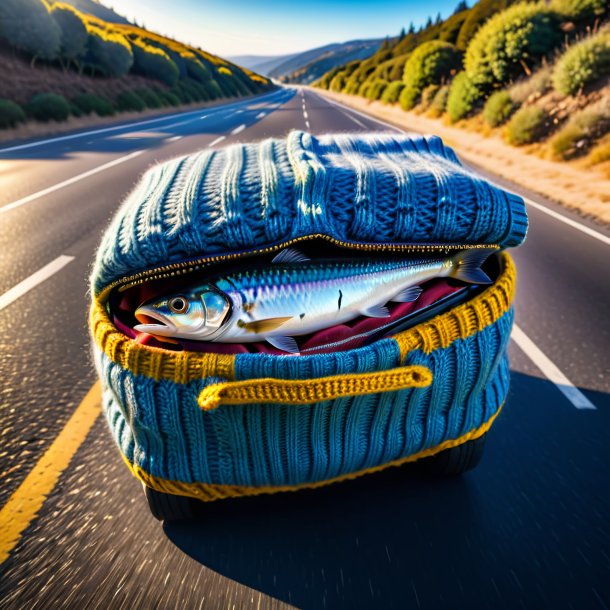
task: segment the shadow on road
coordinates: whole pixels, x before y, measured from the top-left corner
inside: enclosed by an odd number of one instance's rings
[[[454,479],[420,478],[411,466],[398,468],[318,490],[228,501],[203,506],[199,520],[164,524],[165,533],[172,542],[198,562],[230,578],[300,608],[526,608],[567,607],[592,607],[610,593],[604,574],[608,567],[599,538],[605,535],[604,516],[610,509],[610,496],[598,486],[609,458],[608,446],[592,448],[595,427],[600,425],[601,411],[577,412],[547,381],[514,372],[511,396],[529,397],[527,404],[510,400],[489,436],[484,460],[475,471]],[[608,402],[608,395],[587,393],[594,403]]]

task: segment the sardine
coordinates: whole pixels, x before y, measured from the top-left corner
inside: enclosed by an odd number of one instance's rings
[[[390,316],[386,303],[415,301],[423,290],[418,285],[433,278],[450,277],[469,283],[487,284],[492,282],[480,268],[493,249],[475,249],[462,251],[452,257],[419,259],[354,259],[313,262],[295,249],[287,248],[275,257],[269,266],[236,272],[184,289],[177,293],[158,298],[139,307],[134,314],[140,323],[133,328],[138,331],[169,338],[232,343],[266,341],[281,351],[297,354],[300,350],[294,337],[312,333],[352,320],[359,316],[383,318]]]

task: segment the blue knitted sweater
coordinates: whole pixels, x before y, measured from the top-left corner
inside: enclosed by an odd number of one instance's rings
[[[520,244],[527,232],[527,218],[523,199],[496,187],[462,166],[451,148],[446,147],[438,137],[391,134],[345,134],[317,137],[295,130],[284,139],[268,139],[254,144],[238,144],[178,158],[150,169],[119,210],[100,247],[93,275],[93,289],[96,294],[110,282],[143,270],[204,255],[228,253],[272,245],[298,237],[321,233],[345,242],[387,243],[496,244],[504,248]]]

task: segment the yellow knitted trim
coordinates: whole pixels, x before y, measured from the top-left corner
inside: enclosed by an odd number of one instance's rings
[[[256,495],[316,488],[343,481],[355,479],[363,475],[378,472],[390,467],[395,467],[427,457],[434,455],[440,452],[478,438],[485,434],[489,429],[501,410],[502,405],[488,420],[479,427],[455,439],[445,441],[437,446],[391,462],[359,471],[338,476],[327,480],[305,483],[297,485],[263,486],[252,486],[226,485],[199,483],[189,483],[165,479],[153,476],[144,471],[141,467],[131,464],[124,455],[123,458],[133,475],[149,487],[160,492],[196,498],[204,502],[227,498]]]
[[[514,296],[516,285],[516,268],[510,256],[506,253],[501,253],[502,270],[496,282],[479,295],[464,303],[413,328],[398,334],[393,337],[398,343],[402,361],[410,351],[420,349],[428,354],[439,348],[447,348],[454,340],[465,339],[479,332],[496,321],[509,310]]]
[[[344,374],[306,380],[288,380],[273,378],[265,378],[214,384],[203,389],[198,398],[198,405],[205,410],[212,410],[223,404],[236,405],[270,403],[307,404],[349,396],[356,396],[416,387],[419,388],[429,386],[432,382],[432,372],[424,366],[406,366],[378,372],[354,374]]]
[[[104,306],[98,301],[94,301],[91,308],[89,324],[95,343],[112,361],[136,375],[143,375],[158,380],[163,379],[182,384],[209,376],[217,376],[227,379],[233,379],[235,355],[183,351],[178,352],[142,345],[131,339],[118,330],[110,320]]]

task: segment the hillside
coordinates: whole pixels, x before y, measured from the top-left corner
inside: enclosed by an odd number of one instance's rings
[[[234,56],[227,58],[232,62],[266,76],[268,76],[269,72],[281,64],[297,56],[298,53],[274,56],[260,56],[252,55]]]
[[[426,26],[417,31],[413,27],[393,43],[385,43],[368,59],[349,62],[331,69],[318,80],[316,85],[334,92],[358,96],[373,102],[396,106],[405,111],[450,123],[498,139],[540,157],[561,161],[574,161],[590,167],[602,165],[610,172],[610,25],[610,5],[604,0],[551,0],[545,3],[519,2],[512,0],[480,0],[470,8],[462,1],[448,19],[429,20]]]
[[[334,43],[306,51],[289,57],[272,68],[265,66],[267,70],[263,71],[263,66],[259,65],[258,69],[267,76],[285,82],[309,84],[331,69],[346,62],[369,57],[378,49],[382,42],[379,38],[370,40],[356,40],[343,43]]]
[[[67,4],[71,5],[80,12],[91,15],[107,22],[116,23],[129,24],[130,22],[124,17],[115,12],[112,8],[107,7],[103,5],[97,0],[62,0]]]
[[[60,121],[93,113],[103,117],[124,111],[138,111],[247,96],[268,90],[274,86],[268,79],[203,50],[160,35],[131,24],[93,0],[71,0],[71,4],[38,0],[1,0],[0,12],[0,128],[9,128],[30,119],[41,121]],[[105,20],[92,14],[81,12],[71,5],[81,6],[121,22]]]

